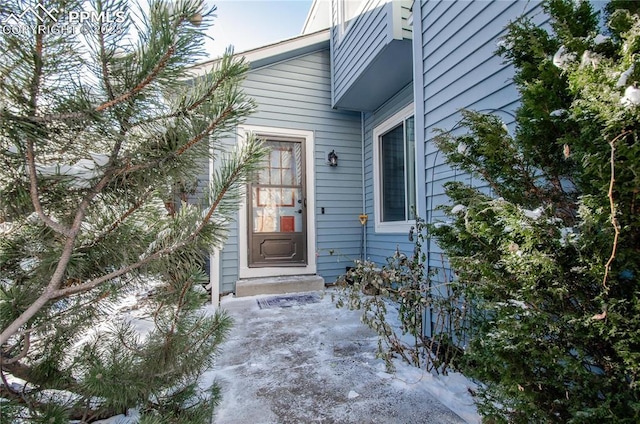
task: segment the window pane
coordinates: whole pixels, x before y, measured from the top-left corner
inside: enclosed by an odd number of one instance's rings
[[[415,140],[414,117],[410,117],[405,121],[406,151],[406,166],[407,172],[406,176],[407,186],[407,216],[411,219],[415,219],[416,198],[415,167]]]
[[[382,185],[382,214],[381,221],[385,222],[394,221],[406,221],[405,210],[406,210],[405,193],[405,184],[404,129],[402,124],[381,136],[381,163],[382,173],[381,177]]]

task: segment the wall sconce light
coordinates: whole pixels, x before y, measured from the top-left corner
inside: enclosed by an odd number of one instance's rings
[[[328,154],[328,158],[327,158],[329,166],[336,167],[338,166],[338,157],[334,150],[333,150]]]

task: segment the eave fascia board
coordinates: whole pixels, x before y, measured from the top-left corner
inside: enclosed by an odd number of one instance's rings
[[[328,46],[330,35],[329,29],[325,29],[317,32],[298,36],[260,47],[242,52],[233,54],[236,57],[244,57],[251,67],[255,68],[258,63],[260,67],[283,60],[284,57],[293,57],[310,51],[315,47],[319,49],[324,45]],[[197,77],[210,71],[220,60],[219,58],[195,65],[189,69],[192,77]]]

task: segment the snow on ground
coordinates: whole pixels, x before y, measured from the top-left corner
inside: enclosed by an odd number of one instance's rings
[[[217,407],[214,420],[216,424],[245,423],[304,423],[311,422],[334,423],[480,423],[469,390],[475,389],[475,385],[460,374],[452,373],[447,376],[436,376],[396,360],[396,371],[392,374],[387,373],[384,362],[376,357],[377,334],[360,322],[361,312],[336,308],[326,292],[316,303],[280,308],[259,309],[257,297],[241,298],[225,297],[220,305],[236,320],[231,335],[223,345],[215,367],[205,374],[208,381],[218,381],[222,388],[222,403]]]
[[[481,423],[469,392],[477,387],[460,374],[434,375],[397,360],[395,373],[388,373],[382,360],[376,358],[377,335],[360,321],[361,311],[335,308],[328,291],[314,293],[318,302],[303,305],[262,309],[258,305],[259,296],[245,298],[225,297],[220,305],[234,318],[234,325],[212,369],[205,372],[201,386],[207,387],[216,380],[222,388],[222,400],[216,411],[212,422],[217,424],[318,423],[438,423]],[[142,308],[136,308],[139,299],[132,295],[121,301],[116,310],[125,311],[125,317],[137,323],[142,334],[149,330]],[[139,419],[138,411],[131,409],[128,413],[97,422],[101,424],[136,424]],[[208,306],[204,313],[214,313],[214,306]],[[25,384],[15,379],[16,384]]]

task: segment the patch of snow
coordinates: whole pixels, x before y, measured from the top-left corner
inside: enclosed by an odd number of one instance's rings
[[[89,153],[93,162],[98,166],[100,167],[104,166],[108,163],[109,159],[109,155],[105,154],[97,153]]]
[[[9,290],[12,284],[13,284],[13,280],[5,278],[0,278],[0,286],[2,289]]]
[[[616,88],[621,88],[626,86],[628,78],[631,76],[635,69],[635,64],[632,64],[628,69],[621,74],[616,84]]]
[[[129,409],[126,415],[122,414],[115,416],[111,417],[107,419],[95,421],[94,424],[135,424],[139,422],[140,416],[138,411],[134,409]]]
[[[436,222],[433,224],[435,228],[437,228],[448,227],[452,225],[452,222],[447,220],[448,221],[442,221]]]
[[[627,107],[636,106],[640,104],[640,89],[632,85],[626,88],[624,96],[621,100],[622,104]]]
[[[481,420],[472,399],[477,386],[461,374],[450,372],[448,376],[435,375],[395,359],[393,373],[387,372],[384,361],[375,357],[377,338],[376,334],[358,321],[362,311],[352,311],[347,308],[337,309],[327,294],[318,303],[292,308],[259,309],[256,300],[262,296],[235,298],[232,294],[222,298],[221,305],[236,321],[228,339],[221,347],[222,355],[218,356],[215,367],[206,373],[204,382],[217,381],[222,385],[222,402],[216,409],[214,423],[257,422],[282,422],[283,414],[292,422],[365,422],[373,406],[380,411],[377,422],[409,422],[408,416],[425,418],[424,422],[458,422],[446,419],[438,420],[438,411],[432,399],[436,399],[468,423],[479,424]],[[325,390],[329,393],[342,390],[343,396],[349,399],[349,407],[331,404],[330,396],[325,396],[318,390]],[[381,396],[392,397],[398,408],[385,401]],[[390,420],[389,410],[395,410],[397,414]],[[270,398],[278,399],[278,403],[271,403]]]
[[[4,375],[6,375],[6,379],[10,389],[17,392],[25,390],[26,391],[30,390],[28,383],[24,380],[14,376],[8,373]]]
[[[37,224],[40,220],[40,218],[36,212],[32,212],[26,219],[27,222],[31,224]]]
[[[552,117],[561,117],[567,114],[569,112],[565,109],[557,109],[548,114]]]
[[[192,290],[198,293],[203,294],[208,294],[207,290],[206,289],[203,285],[199,284],[195,284],[192,286]]]
[[[539,219],[541,217],[544,210],[541,206],[533,210],[522,209],[525,216],[526,217],[530,219],[535,220]]]
[[[574,231],[573,227],[564,227],[560,229],[560,243],[563,247],[568,245],[570,241],[574,240],[578,237],[577,236],[574,232]]]
[[[552,60],[554,65],[562,70],[566,70],[572,61],[573,62],[576,58],[575,53],[568,51],[564,45],[561,45],[557,52],[554,55]]]
[[[586,51],[582,55],[580,67],[587,67],[591,66],[595,69],[600,63],[602,59],[602,56],[598,54],[588,50],[584,50]]]
[[[518,300],[514,299],[510,299],[509,298],[508,303],[512,305],[523,309],[527,309],[529,308],[527,304],[525,302]]]
[[[56,389],[46,389],[39,393],[38,400],[42,402],[49,403],[53,403],[61,405],[71,405],[78,402],[81,397],[80,395],[73,393],[69,391]]]
[[[398,381],[400,386],[409,389],[416,386],[422,387],[446,406],[455,412],[468,423],[475,423],[479,424],[481,420],[472,399],[471,393],[475,392],[479,387],[463,375],[456,372],[450,372],[446,375],[434,375],[423,370],[412,367],[404,367],[398,370],[395,377]]]
[[[12,230],[14,226],[12,222],[3,222],[1,223],[0,224],[0,234],[9,234]]]
[[[99,176],[101,174],[96,170],[97,166],[95,162],[89,159],[81,159],[73,165],[63,164],[52,164],[48,165],[36,164],[36,168],[38,173],[44,176],[63,176],[72,178],[73,180],[71,185],[75,188],[85,188],[89,187],[89,181]]]
[[[36,267],[38,263],[37,259],[33,258],[26,258],[22,260],[21,260],[19,265],[22,270],[26,272],[28,272],[32,270]]]
[[[144,341],[147,336],[153,331],[155,327],[154,323],[152,319],[139,318],[133,317],[129,317],[128,322],[140,337],[140,341]]]
[[[599,45],[609,41],[610,39],[610,37],[602,34],[598,34],[594,37],[594,41],[593,39],[595,45]]]
[[[514,47],[512,42],[506,40],[505,38],[501,39],[496,42],[496,46],[499,48],[504,48],[508,50],[510,50]]]
[[[466,155],[468,148],[468,147],[464,142],[460,142],[457,147],[457,151],[459,154]]]
[[[463,205],[459,204],[457,205],[456,205],[451,209],[451,213],[454,214],[460,214],[465,212],[467,208]]]

